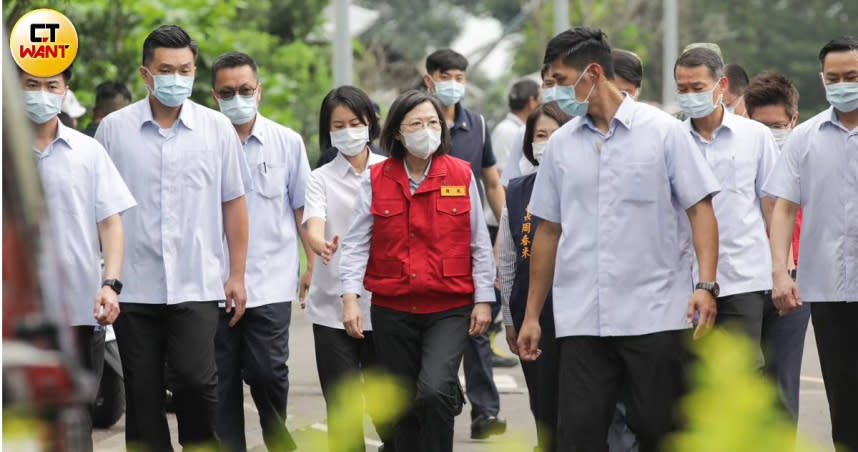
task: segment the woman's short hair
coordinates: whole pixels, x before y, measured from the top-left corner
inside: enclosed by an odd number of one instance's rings
[[[380,136],[380,125],[372,102],[362,90],[353,86],[345,85],[331,90],[322,101],[319,120],[319,140],[320,150],[324,151],[331,148],[330,133],[330,124],[333,111],[339,106],[343,106],[352,111],[369,130],[370,141],[374,140]]]
[[[535,166],[539,165],[533,155],[533,149],[532,144],[535,133],[536,124],[540,116],[544,115],[554,120],[561,126],[573,118],[562,110],[555,102],[544,104],[540,104],[528,117],[525,124],[525,130],[522,150],[523,154],[528,161]]]
[[[441,124],[441,143],[434,155],[442,155],[448,153],[451,147],[451,137],[443,113],[442,106],[434,96],[425,91],[409,90],[400,95],[393,103],[388,113],[381,133],[380,144],[381,149],[393,158],[403,159],[408,151],[402,142],[396,139],[400,134],[401,124],[407,114],[419,105],[428,102],[434,107]]]

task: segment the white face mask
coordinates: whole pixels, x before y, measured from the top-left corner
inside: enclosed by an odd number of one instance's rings
[[[416,132],[408,133],[401,133],[405,141],[405,146],[409,153],[418,158],[425,160],[436,152],[441,143],[441,130],[437,130],[425,128]]]
[[[538,164],[542,164],[542,158],[544,154],[547,143],[547,141],[540,142],[532,142],[533,158],[536,160]]]
[[[360,127],[352,127],[330,132],[331,145],[338,149],[341,153],[347,156],[354,156],[360,154],[365,148],[369,141],[369,131],[367,126]]]
[[[783,148],[784,145],[792,129],[786,128],[779,128],[781,129],[770,128],[770,129],[779,148]]]

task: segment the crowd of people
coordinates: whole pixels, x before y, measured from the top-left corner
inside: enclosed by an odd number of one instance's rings
[[[492,370],[491,324],[502,317],[509,349],[521,359],[540,451],[653,451],[677,427],[676,402],[687,392],[688,344],[713,328],[733,329],[759,348],[758,366],[777,386],[783,410],[797,423],[801,361],[806,329],[812,318],[837,449],[858,451],[858,235],[858,39],[843,36],[824,44],[819,54],[821,82],[831,107],[798,124],[798,91],[785,75],[768,71],[750,78],[738,64],[725,64],[717,44],[688,45],[674,64],[681,119],[637,99],[644,77],[642,60],[632,52],[611,48],[602,30],[577,26],[550,39],[540,68],[542,83],[521,79],[509,89],[509,114],[492,130],[482,115],[465,107],[468,60],[447,48],[429,54],[421,87],[400,94],[384,115],[359,87],[337,86],[321,102],[319,118],[320,163],[312,172],[302,136],[258,113],[264,89],[253,57],[236,51],[219,56],[212,66],[211,95],[220,112],[191,101],[198,45],[181,27],[166,24],[153,31],[143,43],[139,72],[149,94],[136,103],[120,81],[98,86],[93,120],[81,134],[59,116],[81,117],[80,104],[68,101],[72,69],[50,78],[19,72],[25,110],[35,129],[34,154],[45,193],[60,269],[68,275],[65,293],[83,364],[97,373],[104,354],[95,344],[107,325],[114,324],[125,379],[127,444],[153,451],[172,450],[164,403],[167,384],[174,394],[179,441],[184,447],[217,444],[229,451],[246,451],[243,385],[248,383],[268,450],[296,449],[286,426],[292,301],[299,300],[312,327],[320,386],[328,407],[329,434],[363,451],[363,422],[332,416],[337,384],[375,369],[397,376],[407,393],[408,408],[397,420],[372,419],[385,451],[452,451],[454,419],[470,400],[471,438],[482,439],[506,432]],[[308,258],[306,272],[300,273],[299,250]],[[353,393],[349,403],[363,405],[363,394]],[[465,391],[457,374],[464,361]]]

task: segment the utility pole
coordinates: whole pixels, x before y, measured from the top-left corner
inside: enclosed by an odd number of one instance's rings
[[[569,29],[569,7],[568,0],[554,0],[554,34],[555,36],[560,33]]]
[[[671,111],[677,104],[674,80],[673,68],[678,56],[678,0],[664,0],[663,7],[663,62],[662,107],[667,111]]]
[[[352,84],[353,52],[351,39],[349,10],[350,8],[350,0],[335,0],[335,32],[333,58],[334,76],[334,87]]]

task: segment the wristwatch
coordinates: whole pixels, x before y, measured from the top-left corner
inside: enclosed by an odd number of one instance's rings
[[[700,289],[705,290],[711,293],[714,298],[718,297],[720,293],[720,285],[716,282],[698,282],[695,287],[695,291]]]
[[[114,279],[108,279],[108,280],[103,281],[102,286],[106,286],[110,287],[118,296],[120,294],[123,287],[123,285],[120,280]]]

